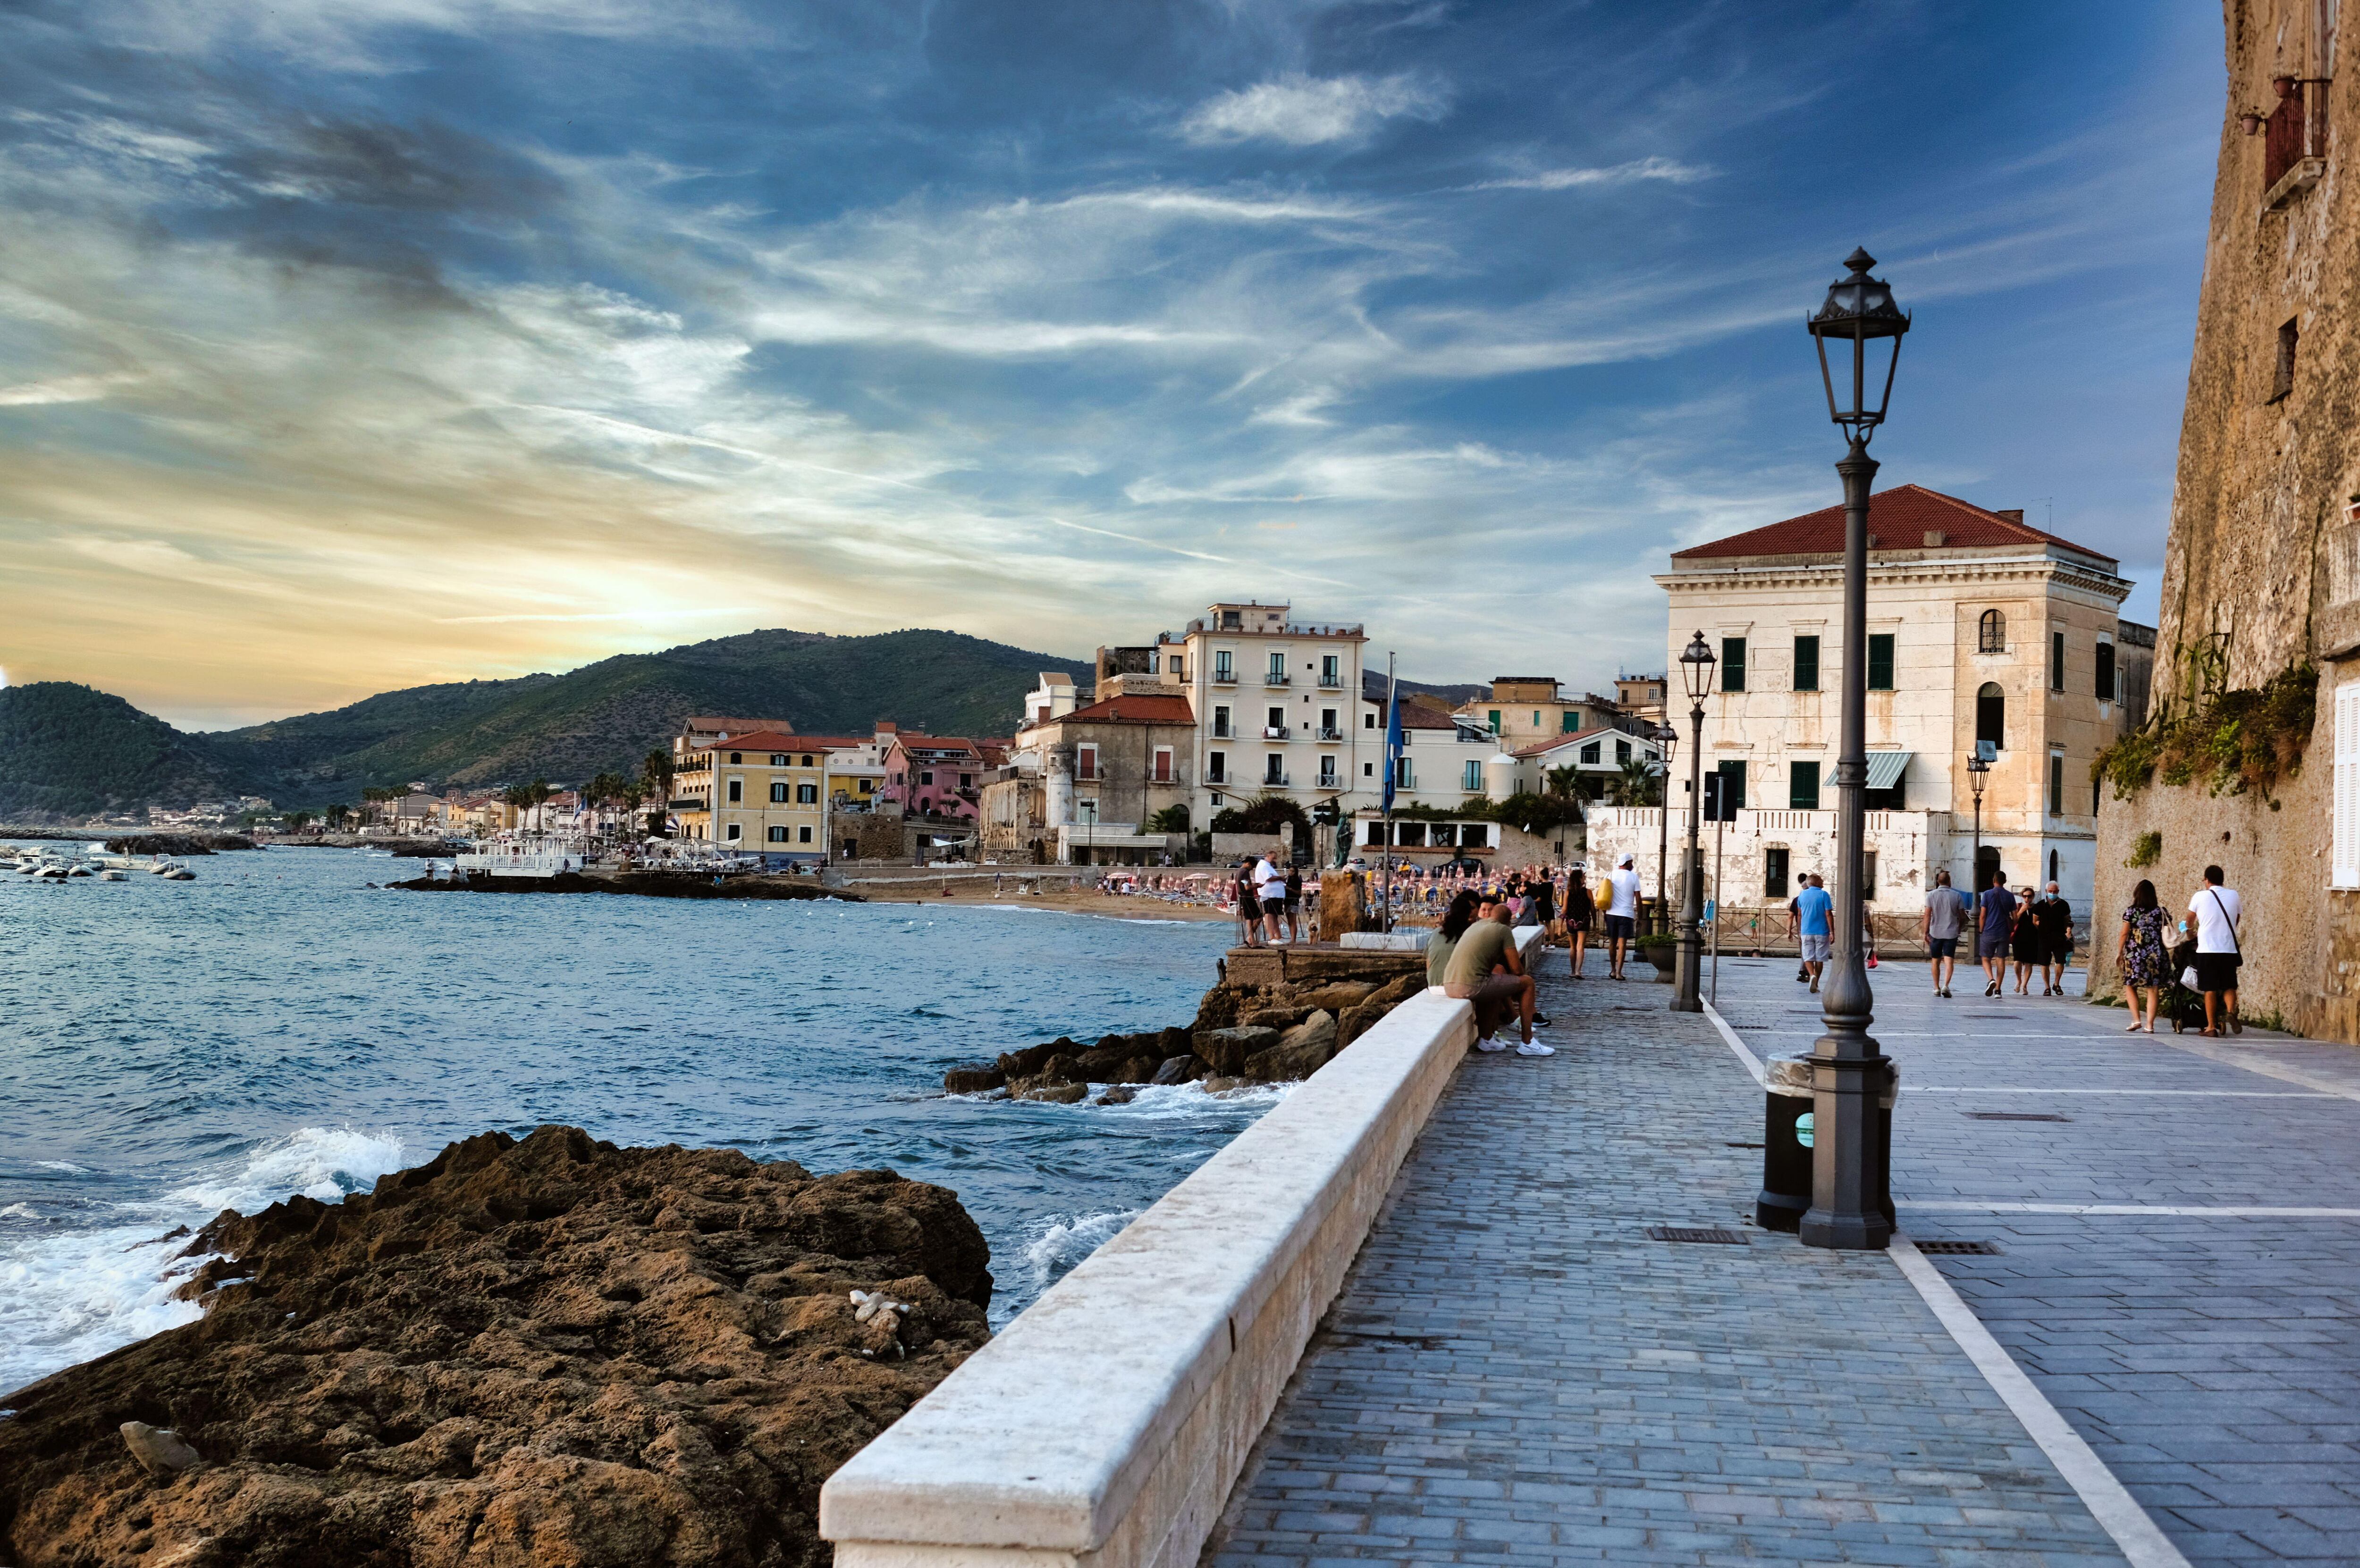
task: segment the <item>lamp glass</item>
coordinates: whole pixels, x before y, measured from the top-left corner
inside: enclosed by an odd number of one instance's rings
[[[1693,634],[1691,642],[1679,656],[1686,691],[1693,702],[1700,702],[1709,690],[1712,669],[1717,661],[1713,653],[1703,638],[1700,629]]]

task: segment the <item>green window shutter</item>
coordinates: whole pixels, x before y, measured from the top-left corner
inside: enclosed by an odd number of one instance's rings
[[[1745,809],[1747,768],[1743,761],[1722,761],[1720,766],[1722,780],[1722,798],[1728,809],[1733,811]]]
[[[1745,689],[1746,638],[1721,638],[1721,690],[1725,692],[1743,692]]]
[[[1790,810],[1817,810],[1819,802],[1819,764],[1816,761],[1795,761],[1790,764]]]
[[[1489,728],[1495,735],[1501,732],[1502,726],[1502,712],[1494,710],[1488,713]]]
[[[1893,690],[1895,685],[1895,636],[1891,634],[1871,634],[1868,638],[1866,685],[1870,690]]]
[[[1819,637],[1813,635],[1797,637],[1794,640],[1794,690],[1797,691],[1817,691],[1819,688]]]
[[[1561,733],[1568,734],[1577,733],[1579,714],[1578,710],[1567,710],[1561,715]]]

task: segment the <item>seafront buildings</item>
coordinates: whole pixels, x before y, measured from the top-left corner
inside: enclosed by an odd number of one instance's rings
[[[1948,868],[1962,889],[2003,872],[2013,884],[2056,879],[2085,923],[2093,899],[2100,795],[2090,781],[2092,759],[2142,720],[2155,633],[2117,614],[2131,586],[2113,559],[2024,523],[2023,517],[1911,485],[1880,492],[1872,499],[1867,641],[1868,852],[1864,880],[1874,910],[1914,916],[1937,869]],[[1699,631],[1716,658],[1703,727],[1702,762],[1743,810],[1719,840],[1725,861],[1716,896],[1733,911],[1766,908],[1783,927],[1783,907],[1808,871],[1834,874],[1834,770],[1841,668],[1841,508],[1832,507],[1675,552],[1659,582],[1670,596],[1666,651],[1676,670],[1680,651]],[[1592,855],[1656,860],[1661,835],[1655,811],[1605,809],[1590,814]],[[1684,834],[1690,730],[1684,699],[1674,700],[1673,838]],[[1981,751],[1991,759],[1978,820],[1967,760]]]

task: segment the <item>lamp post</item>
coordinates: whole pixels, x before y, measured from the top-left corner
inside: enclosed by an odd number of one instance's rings
[[[1871,484],[1879,465],[1867,455],[1868,443],[1885,416],[1902,336],[1911,324],[1885,283],[1869,276],[1875,258],[1858,248],[1842,263],[1850,271],[1831,286],[1821,308],[1808,322],[1820,363],[1830,417],[1848,436],[1848,454],[1836,464],[1844,490],[1842,676],[1840,750],[1835,775],[1838,796],[1838,884],[1830,963],[1822,986],[1824,1029],[1811,1055],[1814,1108],[1812,1203],[1797,1231],[1805,1245],[1841,1249],[1883,1249],[1895,1228],[1889,1193],[1889,1111],[1882,1104],[1892,1079],[1891,1064],[1868,1032],[1874,1002],[1862,952],[1864,844],[1867,535]],[[1830,342],[1848,352],[1848,387],[1841,391],[1829,358]],[[1890,345],[1880,390],[1868,349],[1876,342]]]
[[[1668,896],[1668,834],[1669,779],[1678,738],[1677,730],[1667,723],[1659,723],[1652,733],[1661,750],[1656,770],[1659,786],[1659,844],[1657,893],[1655,902],[1655,918],[1653,923],[1658,932],[1668,930],[1670,923]]]
[[[1980,815],[1990,764],[1979,753],[1970,757],[1966,764],[1973,801],[1973,855],[1970,876],[1972,899],[1979,902],[1983,887],[1980,879]]]
[[[1700,793],[1701,728],[1704,717],[1703,700],[1710,688],[1715,656],[1698,630],[1679,658],[1684,685],[1692,703],[1691,770],[1688,836],[1684,864],[1684,891],[1681,912],[1676,995],[1670,1005],[1673,1011],[1701,1012],[1699,931],[1702,910],[1702,884],[1699,826]]]

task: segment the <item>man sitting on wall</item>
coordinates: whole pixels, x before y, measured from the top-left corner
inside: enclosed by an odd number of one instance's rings
[[[1499,918],[1502,901],[1494,894],[1484,894],[1478,907],[1476,920],[1459,940],[1445,971],[1444,986],[1447,996],[1472,1002],[1479,1036],[1478,1050],[1495,1052],[1507,1048],[1492,1040],[1498,1028],[1513,1017],[1520,1020],[1522,1040],[1516,1050],[1521,1056],[1554,1055],[1553,1048],[1534,1040],[1535,985],[1523,970],[1513,930]]]

